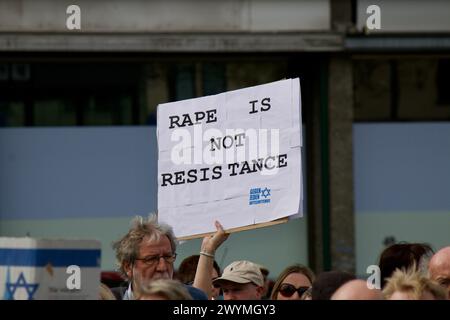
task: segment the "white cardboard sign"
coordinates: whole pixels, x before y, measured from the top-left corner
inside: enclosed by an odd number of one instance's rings
[[[158,219],[169,224],[173,227],[177,237],[186,237],[215,231],[214,220],[220,221],[226,230],[267,222],[301,213],[302,190],[301,163],[301,149],[302,145],[300,83],[298,78],[279,81],[271,83],[199,98],[162,104],[158,106],[157,130],[158,136]]]

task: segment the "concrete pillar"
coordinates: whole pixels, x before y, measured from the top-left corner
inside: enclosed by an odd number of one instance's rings
[[[323,151],[322,144],[322,109],[327,103],[327,84],[328,78],[326,65],[328,61],[327,59],[320,59],[317,64],[317,72],[312,75],[313,84],[312,88],[314,97],[305,113],[306,131],[306,151],[307,159],[306,163],[307,167],[307,194],[308,198],[307,202],[308,228],[308,245],[309,267],[318,273],[327,268],[325,260],[325,248],[323,226],[323,177],[322,155]]]
[[[331,265],[332,270],[355,271],[355,235],[354,226],[355,222],[354,215],[353,178],[353,148],[352,137],[353,115],[353,86],[352,63],[351,58],[344,56],[335,56],[330,58],[328,90],[329,100],[328,108],[329,130],[329,194],[330,241]]]

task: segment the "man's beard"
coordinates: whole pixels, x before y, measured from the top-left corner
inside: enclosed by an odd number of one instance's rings
[[[151,280],[166,279],[170,279],[172,278],[169,274],[168,272],[163,272],[165,273],[155,273]]]
[[[167,272],[155,272],[152,277],[153,278],[147,279],[149,278],[144,278],[141,272],[136,269],[135,269],[133,273],[133,289],[134,293],[139,293],[142,291],[141,288],[145,288],[149,286],[152,281],[162,279],[172,279],[172,276]]]

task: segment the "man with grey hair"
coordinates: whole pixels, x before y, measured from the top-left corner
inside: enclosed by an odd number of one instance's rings
[[[153,214],[146,220],[139,216],[134,218],[130,229],[127,234],[118,241],[114,243],[113,248],[115,249],[120,271],[126,278],[129,282],[128,287],[113,288],[112,291],[118,299],[133,300],[139,297],[143,291],[142,289],[154,280],[161,279],[172,279],[174,271],[174,263],[177,255],[176,250],[177,242],[172,229],[169,225],[157,222],[157,216]],[[218,239],[222,240],[224,233],[222,228],[215,235],[210,237],[207,242],[212,254],[223,241],[214,241]],[[207,299],[206,294],[197,288],[187,286],[188,291],[194,299]]]

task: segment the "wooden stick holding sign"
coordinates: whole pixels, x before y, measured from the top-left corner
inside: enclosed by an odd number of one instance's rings
[[[265,227],[272,226],[288,222],[290,218],[284,218],[273,221],[267,222],[250,225],[241,227],[233,228],[224,231],[227,233],[233,233],[250,230],[257,229]],[[208,233],[198,234],[196,235],[188,236],[177,238],[177,240],[182,241],[190,240],[194,239],[201,238],[215,234],[213,233],[215,232],[210,232]]]

